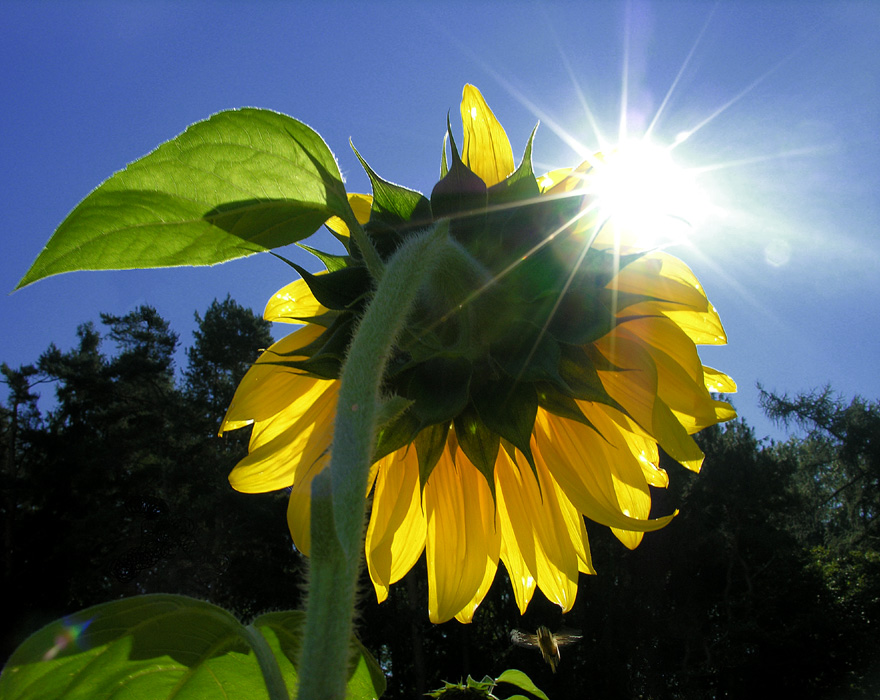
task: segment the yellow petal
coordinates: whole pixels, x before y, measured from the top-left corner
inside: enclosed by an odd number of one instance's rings
[[[737,416],[736,410],[729,403],[721,401],[716,401],[716,416],[717,422],[723,422],[735,419]]]
[[[514,594],[515,600],[521,615],[525,614],[527,608],[536,588],[536,582],[526,565],[515,540],[509,536],[505,536],[502,528],[502,540],[500,552],[500,557],[506,567]],[[502,520],[501,528],[505,527]]]
[[[415,450],[404,448],[380,460],[366,540],[366,558],[369,572],[380,602],[387,596],[388,586],[403,577],[418,560],[425,546],[426,522],[421,508],[418,461]]]
[[[282,359],[303,359],[304,356],[297,354],[297,350],[308,344],[318,336],[323,329],[313,326],[309,326],[289,335],[271,346],[246,373],[236,390],[229,408],[221,424],[220,433],[240,428],[259,420],[266,419],[285,409],[290,404],[290,397],[307,390],[311,383],[305,375],[292,368],[278,366],[278,361]]]
[[[288,414],[281,413],[271,422],[255,424],[254,431],[265,425],[265,430],[252,437],[249,454],[239,462],[230,475],[229,480],[234,489],[245,492],[264,492],[296,485],[310,467],[328,453],[332,441],[333,423],[338,394],[338,381],[323,381],[316,388],[321,390],[310,403],[299,398]]]
[[[640,531],[656,530],[668,523],[672,516],[651,520],[647,519],[650,508],[650,496],[641,467],[613,422],[599,411],[586,416],[597,426],[595,430],[539,409],[535,426],[534,454],[536,462],[542,462],[577,510],[596,522],[621,529]]]
[[[544,174],[536,178],[536,181],[542,193],[547,191],[564,180],[572,172],[572,168],[560,168]]]
[[[656,253],[635,260],[622,268],[616,276],[609,282],[608,287],[624,292],[644,295],[699,311],[704,311],[710,304],[695,278],[689,279],[682,271],[682,266],[676,265],[677,259],[670,255]],[[690,272],[685,266],[684,270]]]
[[[497,513],[497,519],[501,537],[501,556],[507,569],[518,607],[523,615],[536,587],[537,557],[531,510],[526,501],[530,496],[523,491],[529,486],[523,487],[524,476],[516,465],[512,463],[504,450],[500,450],[495,473]]]
[[[600,410],[619,426],[621,436],[628,446],[630,451],[639,463],[646,481],[651,486],[661,488],[668,488],[669,481],[668,474],[659,465],[659,453],[656,441],[642,428],[630,418],[619,411],[609,406],[578,402],[582,409],[588,412]]]
[[[678,325],[694,343],[706,345],[723,345],[727,343],[727,336],[717,312],[711,305],[705,312],[696,312],[687,310],[669,309],[662,309],[663,314]]]
[[[501,557],[508,571],[517,604],[523,615],[537,585],[548,599],[568,611],[575,602],[578,572],[593,573],[586,533],[582,516],[573,506],[550,475],[539,467],[541,491],[531,469],[523,457],[521,466],[510,459],[506,452],[502,451],[496,464],[496,496],[499,526],[502,538]]]
[[[575,518],[567,517],[564,511],[573,509],[571,503],[550,475],[544,463],[536,465],[542,492],[533,496],[543,495],[543,501],[533,501],[533,508],[540,509],[535,528],[538,542],[537,581],[538,587],[550,601],[560,606],[563,612],[568,612],[575,602],[580,564],[578,553],[573,542],[582,536],[581,524]],[[532,473],[527,465],[523,470]]]
[[[299,323],[327,312],[327,308],[320,304],[314,296],[304,279],[298,279],[281,289],[272,296],[266,306],[263,315],[264,319],[272,322]],[[318,275],[326,273],[319,271]]]
[[[306,466],[291,489],[287,512],[288,527],[293,541],[296,548],[307,556],[310,556],[310,523],[311,501],[311,486],[314,479],[330,462],[330,454],[328,450],[321,454],[318,458]],[[372,487],[376,472],[376,468],[371,468],[368,483],[367,494]]]
[[[246,385],[243,381],[227,412],[223,427],[225,431],[244,422],[253,422],[255,426],[250,445],[254,447],[270,440],[305,413],[317,397],[327,389],[327,380],[316,379],[282,367],[253,366],[252,370],[260,369],[264,372],[252,371]]]
[[[642,540],[644,535],[642,532],[637,532],[615,528],[610,528],[613,535],[625,546],[629,549],[632,550],[638,547]]]
[[[366,194],[348,193],[348,200],[357,221],[361,224],[366,224],[369,220],[372,204],[372,195]],[[340,217],[334,216],[329,219],[325,222],[325,226],[338,235],[346,237],[350,236],[350,232],[348,226]]]
[[[584,189],[585,179],[589,171],[593,166],[591,160],[584,161],[575,168],[559,169],[550,172],[539,179],[539,183],[543,182],[545,191],[554,195],[558,195]]]
[[[717,422],[715,401],[707,391],[702,366],[694,344],[680,328],[667,318],[654,317],[636,319],[623,324],[615,330],[619,338],[628,338],[643,345],[650,356],[657,373],[657,395],[676,415],[687,432],[691,434]]]
[[[324,453],[321,457],[307,465],[297,482],[292,487],[287,510],[287,522],[292,539],[297,549],[307,556],[310,554],[310,521],[311,485],[313,480],[329,463],[329,453]]]
[[[709,302],[700,284],[690,269],[679,259],[666,253],[659,252],[637,259],[621,270],[608,286],[623,292],[646,295],[654,298],[620,310],[619,315],[652,314],[662,313],[677,324],[695,344],[726,344],[726,335],[717,312]]]
[[[690,469],[699,470],[703,455],[666,403],[658,394],[658,371],[653,359],[644,344],[618,333],[617,329],[593,344],[612,364],[624,371],[598,371],[604,388],[649,435],[672,457]]]
[[[471,85],[465,85],[460,109],[464,130],[464,137],[462,149],[462,161],[490,187],[503,180],[514,171],[514,163],[512,151],[507,135],[477,88]]]
[[[570,610],[576,597],[578,576],[580,569],[592,570],[582,518],[542,463],[536,465],[538,480],[525,459],[519,454],[519,463],[513,461],[505,451],[500,451],[496,466],[496,496],[499,524],[501,531],[505,564],[508,568],[521,611],[527,603],[526,596],[536,583],[546,597],[566,611]]]
[[[485,569],[483,579],[471,600],[455,615],[455,619],[462,623],[467,624],[471,623],[476,610],[488,592],[495,577],[497,570],[497,557],[493,560],[491,556],[485,558]]]
[[[494,506],[491,493],[484,478],[458,449],[454,460],[447,445],[424,487],[424,499],[427,521],[426,550],[429,590],[429,615],[432,622],[437,623],[451,619],[471,603],[480,590],[488,571],[487,559],[497,563],[501,541],[494,528]]]
[[[664,317],[644,317],[628,321],[615,328],[618,337],[626,337],[642,344],[653,357],[655,366],[671,371],[681,372],[696,384],[695,392],[708,393],[705,389],[702,366],[695,345],[676,324]],[[662,392],[663,371],[658,376],[661,383],[660,389]]]
[[[703,368],[704,379],[707,390],[714,393],[735,393],[737,390],[737,386],[734,380],[727,375],[715,369],[704,365]]]

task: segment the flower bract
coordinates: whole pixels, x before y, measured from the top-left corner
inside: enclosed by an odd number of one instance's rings
[[[407,398],[408,408],[379,427],[368,486],[372,501],[365,546],[366,562],[379,601],[426,554],[431,621],[470,621],[493,581],[500,561],[507,568],[518,607],[524,612],[536,589],[567,612],[574,604],[579,573],[594,573],[583,516],[608,527],[626,547],[636,548],[645,532],[664,527],[675,514],[651,517],[651,487],[666,487],[669,478],[659,464],[660,450],[695,472],[703,459],[692,434],[735,415],[731,406],[712,395],[736,390],[729,376],[701,364],[695,345],[727,342],[719,317],[689,267],[666,252],[641,250],[601,217],[589,179],[600,158],[536,178],[531,165],[532,137],[517,167],[507,135],[477,89],[467,85],[460,105],[465,134],[460,150],[449,131],[451,160],[443,154],[442,176],[429,197],[381,179],[364,163],[373,185],[373,195],[348,195],[354,213],[381,258],[389,258],[406,237],[444,220],[458,252],[426,282],[391,359],[383,385],[387,394]],[[249,453],[229,476],[239,491],[258,492],[291,488],[287,522],[297,549],[309,553],[310,484],[329,463],[340,374],[347,349],[375,283],[345,223],[335,218],[326,224],[347,247],[344,255],[318,254],[327,270],[314,275],[298,267],[301,278],[281,289],[268,303],[265,318],[303,326],[267,349],[241,382],[221,428],[225,431],[253,424]]]

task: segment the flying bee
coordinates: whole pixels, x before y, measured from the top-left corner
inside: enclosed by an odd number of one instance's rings
[[[560,647],[574,642],[582,638],[579,633],[569,630],[565,630],[554,634],[545,626],[539,626],[535,635],[518,630],[512,630],[511,635],[511,640],[516,645],[529,648],[536,648],[540,650],[543,658],[551,667],[554,674],[560,660]]]

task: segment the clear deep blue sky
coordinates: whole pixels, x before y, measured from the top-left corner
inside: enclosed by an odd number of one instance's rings
[[[256,106],[284,112],[315,127],[337,155],[350,191],[369,191],[368,183],[348,145],[349,137],[380,176],[428,192],[437,178],[446,114],[451,110],[455,126],[462,85],[478,85],[520,153],[535,122],[541,120],[534,157],[537,172],[579,161],[571,145],[597,146],[587,108],[607,136],[617,134],[624,93],[630,134],[648,125],[663,104],[653,135],[662,142],[699,127],[674,153],[683,165],[705,167],[699,180],[718,210],[693,236],[692,245],[674,250],[694,268],[726,325],[729,346],[703,349],[704,362],[730,373],[741,386],[734,404],[760,435],[782,435],[760,415],[755,384],[793,393],[830,383],[843,394],[880,398],[878,336],[880,332],[880,203],[880,3],[872,2],[426,2],[4,2],[0,3],[0,171],[2,204],[0,286],[10,292],[64,216],[102,180],[193,123],[227,107]],[[76,326],[103,313],[124,314],[143,303],[153,304],[189,344],[194,312],[227,295],[259,311],[273,292],[290,280],[288,268],[266,254],[212,268],[119,272],[84,272],[57,276],[0,298],[0,359],[13,366],[34,361],[52,341],[65,350],[76,342]]]

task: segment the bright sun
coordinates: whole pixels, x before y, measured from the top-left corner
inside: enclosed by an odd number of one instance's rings
[[[607,220],[619,234],[625,232],[627,239],[637,241],[638,247],[648,248],[668,246],[682,241],[693,227],[698,225],[708,211],[708,200],[698,187],[691,173],[673,161],[669,148],[661,147],[646,140],[629,140],[604,155],[599,156],[586,176],[585,186],[595,197],[600,220]]]

